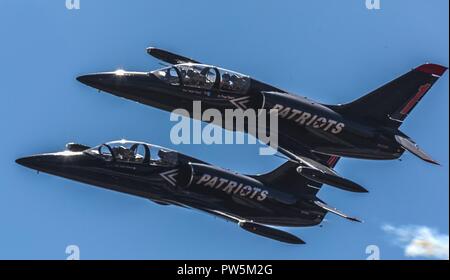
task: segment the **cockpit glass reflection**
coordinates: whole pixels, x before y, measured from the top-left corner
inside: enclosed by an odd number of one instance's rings
[[[176,66],[180,73],[183,85],[188,86],[202,88],[207,89],[211,89],[215,83],[217,78],[217,70],[210,66],[198,64],[181,64]]]
[[[127,141],[123,140],[121,141],[115,141],[100,145],[87,150],[86,153],[103,159],[107,161],[115,161],[133,163],[144,164],[175,165],[177,162],[177,153],[160,147],[141,142]]]
[[[180,85],[208,90],[214,89],[236,93],[243,93],[247,92],[250,86],[250,78],[242,74],[232,71],[208,65],[187,63],[185,64],[180,64],[150,72],[166,83],[173,85]]]
[[[172,85],[180,85],[180,82],[177,70],[173,67],[168,67],[164,68],[150,72],[160,79],[165,82]]]
[[[239,93],[247,91],[250,83],[249,77],[243,75],[232,71],[219,68],[220,76],[221,76],[220,89],[226,91],[239,92]]]

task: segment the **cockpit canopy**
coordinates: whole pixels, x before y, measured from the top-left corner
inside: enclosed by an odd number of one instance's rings
[[[246,93],[250,85],[250,78],[247,76],[239,73],[209,65],[201,64],[186,63],[172,66],[150,72],[166,83],[177,86],[180,85],[188,87],[200,88],[207,90],[215,89],[223,91],[238,93]]]
[[[94,156],[99,157],[107,161],[116,161],[141,164],[158,165],[177,165],[177,153],[168,149],[142,142],[121,140],[119,141],[114,141],[96,146],[85,151],[87,153]]]

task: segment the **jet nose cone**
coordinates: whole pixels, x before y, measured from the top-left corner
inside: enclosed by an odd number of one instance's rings
[[[80,76],[76,78],[78,81],[88,86],[96,88],[101,88],[107,83],[110,78],[111,74],[103,73],[100,73],[96,74],[89,74]]]
[[[19,158],[16,161],[16,163],[31,169],[42,172],[59,176],[70,178],[76,178],[73,176],[77,176],[79,166],[85,164],[89,161],[82,152],[61,151],[61,152],[41,154]]]
[[[76,80],[84,84],[88,85],[92,83],[94,80],[95,82],[95,75],[88,74],[90,75],[85,75],[79,76],[75,79],[78,79]]]
[[[64,168],[70,165],[73,161],[73,153],[69,152],[59,152],[56,153],[41,154],[30,156],[20,158],[16,160],[16,163],[29,168],[32,169],[45,172],[50,172]]]
[[[20,165],[25,166],[27,166],[28,165],[30,161],[30,157],[24,157],[22,158],[16,159],[15,162]]]
[[[34,155],[36,156],[32,156],[24,157],[20,158],[15,161],[17,164],[33,169],[40,170],[46,163],[47,165],[48,160],[47,156],[41,155]]]
[[[107,72],[88,74],[77,77],[78,81],[84,84],[104,92],[110,93],[117,96],[132,99],[137,96],[142,96],[142,94],[151,89],[157,78],[145,72],[131,72],[119,69],[113,72]]]
[[[114,94],[121,94],[125,91],[131,87],[136,86],[136,79],[142,76],[140,73],[128,72],[124,70],[119,70],[112,72],[106,72],[89,74],[80,76],[75,79],[84,84],[97,89],[101,91],[108,92]]]

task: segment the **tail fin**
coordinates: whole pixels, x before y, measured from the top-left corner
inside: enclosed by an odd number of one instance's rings
[[[298,173],[297,169],[300,164],[290,161],[288,161],[283,164],[277,168],[270,172],[265,174],[252,176],[262,182],[274,185],[280,188],[280,190],[284,190],[292,193],[296,193],[305,195],[316,195],[321,188],[322,184],[308,179]],[[340,158],[336,156],[319,155],[321,163],[331,168],[335,166]]]
[[[424,64],[388,83],[368,94],[350,103],[337,106],[332,106],[335,110],[345,115],[363,118],[368,121],[394,128],[398,128],[411,111],[438,79],[438,78],[444,74],[447,68],[443,66],[435,64]]]

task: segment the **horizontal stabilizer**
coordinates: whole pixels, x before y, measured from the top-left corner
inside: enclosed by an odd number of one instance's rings
[[[329,212],[334,214],[351,221],[362,223],[362,221],[357,218],[348,216],[337,209],[330,206],[320,201],[314,201],[315,204],[321,208]]]
[[[298,173],[310,180],[320,183],[325,184],[344,190],[352,192],[365,193],[369,191],[357,183],[356,183],[348,179],[341,177],[337,175],[324,172],[320,170],[307,167],[299,166],[297,169]]]
[[[189,63],[201,63],[193,59],[189,58],[176,54],[170,52],[165,50],[153,47],[149,47],[148,49],[147,47],[147,53],[154,57],[170,64],[174,64]]]
[[[396,135],[395,138],[398,143],[406,150],[407,150],[418,157],[427,162],[438,165],[440,164],[434,160],[422,150],[419,148],[417,144],[410,139],[408,138],[403,137],[399,135]]]
[[[287,232],[278,229],[263,225],[251,222],[242,221],[238,223],[240,227],[249,232],[269,238],[283,242],[293,244],[305,244],[305,242],[296,236]]]
[[[300,163],[314,169],[320,170],[325,173],[332,174],[336,175],[337,173],[331,168],[319,162],[308,157],[304,156],[297,155],[287,150],[280,147],[279,148],[280,152],[284,154],[286,156],[291,160],[295,162]]]
[[[348,179],[344,178],[340,176],[331,168],[321,163],[307,157],[301,156],[296,155],[286,150],[279,148],[282,152],[284,154],[289,157],[292,161],[296,161],[300,165],[297,169],[297,172],[306,178],[312,181],[333,186],[340,189],[353,192],[360,192],[358,193],[368,192],[368,190],[356,183]],[[334,166],[331,163],[330,166]]]

